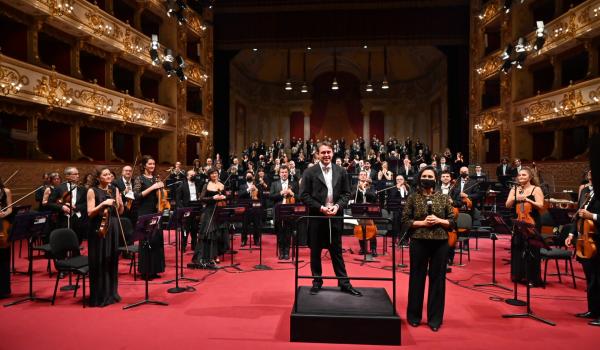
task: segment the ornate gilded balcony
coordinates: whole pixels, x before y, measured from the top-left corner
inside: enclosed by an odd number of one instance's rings
[[[476,72],[480,79],[486,79],[496,74],[500,69],[502,67],[503,61],[501,58],[502,50],[498,50],[484,57],[479,63],[476,67]]]
[[[206,137],[209,133],[210,127],[210,123],[207,119],[200,115],[187,112],[186,114],[188,118],[186,128],[189,135],[202,136]]]
[[[473,128],[477,131],[486,132],[495,130],[499,129],[502,122],[501,113],[502,115],[502,108],[498,107],[498,108],[489,109],[484,111],[480,114],[474,117],[473,124]]]
[[[513,106],[513,120],[515,125],[524,125],[566,118],[574,118],[579,115],[600,110],[600,78],[597,78],[583,82],[558,90],[543,94],[530,98],[515,102]]]
[[[481,27],[485,27],[488,24],[495,20],[502,12],[501,4],[499,0],[495,0],[488,2],[482,10],[478,17],[480,22]]]
[[[86,82],[23,62],[0,54],[0,82],[7,86],[16,86],[20,88],[4,89],[0,91],[7,91],[6,97],[46,105],[50,108],[59,108],[95,116],[114,121],[165,130],[174,130],[176,110],[146,101],[93,84]]]

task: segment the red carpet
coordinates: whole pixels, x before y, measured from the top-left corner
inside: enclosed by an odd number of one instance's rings
[[[239,274],[232,269],[211,272],[203,270],[186,270],[186,276],[202,279],[193,285],[197,291],[170,295],[165,291],[172,286],[160,283],[174,276],[174,247],[166,245],[168,270],[159,281],[150,283],[150,298],[169,302],[169,306],[143,306],[130,310],[122,310],[122,306],[143,299],[143,281],[133,282],[133,276],[128,274],[128,261],[121,261],[120,287],[121,303],[104,308],[81,308],[81,294],[75,299],[69,292],[59,292],[55,307],[38,301],[0,309],[0,349],[147,349],[344,349],[375,348],[375,346],[289,343],[289,318],[293,300],[294,275],[291,264],[277,264],[274,254],[276,241],[272,235],[264,238],[264,263],[275,269],[271,271],[252,271],[258,261],[258,251],[242,251],[234,257],[244,271]],[[448,349],[539,349],[543,348],[562,349],[598,349],[593,342],[600,332],[600,328],[588,326],[586,321],[574,317],[573,313],[586,311],[585,281],[580,279],[575,291],[568,276],[560,284],[556,276],[550,276],[547,289],[532,289],[534,313],[557,323],[555,328],[530,319],[502,319],[501,314],[523,312],[525,308],[509,306],[502,301],[492,301],[493,297],[507,298],[512,294],[496,288],[472,288],[473,284],[489,282],[491,278],[491,243],[481,238],[479,251],[471,251],[472,260],[464,267],[455,267],[448,276],[445,321],[439,332],[434,334],[425,324],[415,329],[402,322],[402,345],[407,348]],[[378,268],[390,264],[391,256],[381,257],[381,263],[361,267],[353,261],[354,256],[344,254],[350,275],[371,276],[390,276],[391,272]],[[34,290],[39,297],[51,297],[54,280],[44,272],[46,260],[34,261]],[[506,237],[501,237],[497,244],[498,282],[510,287],[507,265],[502,265],[501,258],[508,257]],[[405,320],[408,274],[398,272],[398,313]],[[13,298],[1,301],[5,303],[26,295],[28,286],[26,275],[16,275],[13,280]],[[391,296],[390,283],[356,282],[353,286],[386,286]],[[347,236],[345,246],[358,250],[357,240]],[[18,271],[26,271],[26,260],[24,255],[17,263]],[[326,257],[324,273],[332,274],[331,264]],[[301,258],[308,262],[308,250],[301,251]],[[576,263],[576,274],[583,276],[580,265]],[[520,298],[524,300],[525,288],[520,285]],[[185,255],[186,264],[192,255]],[[550,272],[556,272],[551,263]],[[307,265],[303,271],[310,273]]]

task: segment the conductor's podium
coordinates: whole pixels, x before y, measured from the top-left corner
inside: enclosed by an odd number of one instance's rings
[[[357,288],[364,296],[358,297],[341,292],[339,288],[324,288],[316,295],[310,295],[310,287],[304,286],[298,288],[297,307],[292,309],[290,327],[290,341],[295,342],[309,342],[332,343],[386,345],[401,345],[401,322],[385,289],[381,288]]]

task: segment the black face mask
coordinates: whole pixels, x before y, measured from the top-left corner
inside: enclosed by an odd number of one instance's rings
[[[250,177],[246,177],[247,182],[252,182],[253,181],[253,177],[249,176]]]
[[[467,177],[470,176],[466,173],[462,173],[460,174],[463,179],[469,178]]]
[[[425,189],[430,189],[434,187],[435,187],[435,180],[431,179],[422,179],[420,180],[421,186]]]

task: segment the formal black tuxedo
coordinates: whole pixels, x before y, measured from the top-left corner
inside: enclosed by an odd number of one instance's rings
[[[508,164],[506,164],[506,168],[504,172],[503,171],[503,164],[499,164],[496,169],[496,176],[499,178],[503,176],[513,176],[513,168]]]
[[[280,258],[286,258],[289,256],[289,252],[291,239],[291,225],[277,217],[275,219],[275,229],[277,234],[279,253]],[[282,180],[272,182],[270,189],[270,198],[274,205],[282,204],[283,196],[280,194],[282,190]],[[288,187],[294,194],[294,198],[299,198],[299,188],[298,183],[288,179]]]
[[[354,186],[354,187],[350,197],[356,204],[371,203],[376,203],[377,201],[377,195],[374,189],[373,188],[369,188],[365,191],[364,195],[362,191],[358,190],[358,185]]]
[[[404,180],[408,180],[408,178],[413,178],[415,174],[414,170],[412,166],[408,166],[408,168],[403,165],[402,166],[398,168],[398,173],[395,175],[404,175],[402,176],[406,179]]]
[[[129,210],[126,205],[129,198],[125,197],[126,184],[122,176],[121,176],[113,181],[112,185],[118,189],[121,196],[122,201],[125,206],[123,214],[121,214],[121,220],[127,220],[131,223],[123,225],[132,228],[128,230],[124,230],[125,237],[127,241],[127,245],[133,244],[132,235],[133,237],[133,229],[137,221],[137,215],[135,206],[136,204],[136,200],[140,197],[140,193],[136,195],[133,189],[133,178],[130,179],[129,182],[130,189],[134,195],[134,199]],[[122,241],[122,238],[119,239]]]
[[[185,229],[182,232],[182,248],[184,251],[187,244],[188,236],[191,236],[191,247],[192,251],[195,251],[197,240],[199,217],[202,208],[200,198],[203,184],[201,185],[194,181],[194,183],[196,190],[196,201],[191,201],[190,186],[189,182],[185,179],[176,190],[176,200],[177,208],[186,208],[190,207],[195,208],[193,214],[188,217],[183,224]]]
[[[299,182],[299,181],[302,177],[302,172],[300,169],[296,168],[295,169],[295,173],[293,176],[290,172],[289,175],[289,179],[290,179],[295,182]],[[296,193],[295,191],[294,193]]]
[[[250,226],[254,227],[253,228],[253,240],[255,244],[258,244],[260,240],[260,230],[262,227],[262,207],[251,207],[246,211],[243,225],[242,236],[242,245],[245,245],[247,241],[247,236]],[[240,184],[239,183],[238,198],[241,199],[247,200],[251,199],[251,194],[248,190],[248,183],[245,181]],[[257,185],[258,191],[258,200],[261,201],[262,199],[262,192]]]
[[[62,205],[55,202],[59,199],[63,198],[68,190],[67,183],[61,183],[53,193],[56,197],[54,198],[49,198],[49,202],[47,206],[52,210],[60,213],[58,216],[56,228],[64,228],[70,226],[73,231],[75,231],[78,236],[80,242],[87,237],[87,189],[82,186],[76,186],[76,190],[74,193],[76,199],[75,204],[75,212],[80,214],[72,214],[70,218],[62,212]],[[69,205],[72,203],[63,203]]]
[[[342,254],[341,236],[343,228],[343,208],[347,205],[350,195],[350,187],[346,170],[332,163],[329,165],[332,178],[331,182],[333,198],[333,204],[340,206],[336,216],[338,220],[309,219],[308,241],[311,252],[311,269],[313,276],[322,276],[321,255],[321,250],[326,247],[329,251],[335,273],[339,277],[346,277],[347,275]],[[310,215],[327,217],[319,210],[326,205],[328,190],[321,166],[323,164],[319,163],[314,166],[305,170],[303,175],[300,198],[308,206]],[[346,279],[338,279],[338,285],[349,288],[350,282]],[[316,278],[313,282],[313,286],[320,287],[323,283],[322,279]]]
[[[475,204],[478,202],[481,197],[479,190],[479,183],[475,180],[467,178],[463,188],[463,192],[468,195],[470,200]],[[455,207],[462,207],[462,200],[460,196],[461,190],[461,184],[462,178],[459,177],[456,181],[454,188],[450,191],[449,196],[453,201]]]

